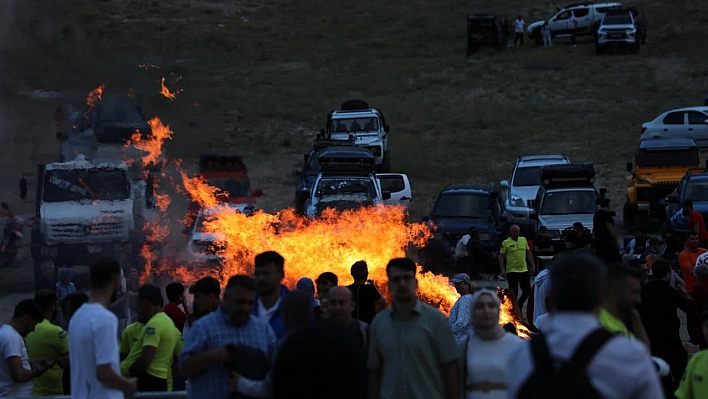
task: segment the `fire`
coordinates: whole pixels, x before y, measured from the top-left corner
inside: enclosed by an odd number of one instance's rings
[[[161,163],[162,155],[162,148],[165,140],[171,140],[173,133],[167,125],[164,125],[158,117],[155,117],[147,121],[152,130],[149,139],[143,139],[140,133],[134,133],[132,136],[130,141],[126,144],[127,146],[131,145],[140,150],[147,152],[143,157],[142,161],[144,166],[153,165],[158,165]]]
[[[102,100],[102,95],[105,89],[106,84],[102,84],[90,92],[89,93],[86,102],[87,107],[87,111],[91,110],[95,107],[95,103]]]
[[[165,79],[163,76],[161,79],[161,88],[160,93],[167,98],[171,100],[175,99],[177,94],[181,93],[184,90],[180,89],[178,90],[174,92],[174,93],[169,90],[165,84]]]
[[[500,298],[500,317],[499,321],[500,325],[505,325],[512,322],[516,328],[518,335],[525,338],[530,338],[530,331],[526,325],[518,320],[521,316],[520,311],[515,306],[515,300],[508,295],[508,291],[497,288],[497,293]]]

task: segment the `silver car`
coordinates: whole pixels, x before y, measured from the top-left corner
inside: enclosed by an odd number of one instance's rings
[[[695,140],[700,147],[708,147],[708,106],[697,106],[670,110],[660,115],[652,121],[643,124],[641,130],[642,134],[640,139],[644,140],[658,138],[690,138]]]
[[[541,178],[540,169],[544,166],[560,164],[570,164],[570,159],[564,155],[534,155],[532,156],[523,156],[518,158],[511,177],[511,183],[507,180],[500,181],[500,185],[506,192],[504,204],[507,220],[511,223],[521,225],[530,224],[529,215],[533,210],[534,204],[541,182]]]

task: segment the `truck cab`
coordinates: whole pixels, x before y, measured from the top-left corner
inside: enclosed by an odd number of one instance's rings
[[[598,192],[594,185],[595,172],[594,165],[588,163],[572,164],[546,166],[540,170],[542,183],[538,192],[534,206],[534,212],[529,217],[536,222],[536,232],[540,226],[545,226],[548,230],[548,235],[555,247],[563,248],[562,242],[564,233],[567,228],[572,227],[575,222],[579,222],[592,233],[593,217],[599,208],[598,200],[604,196],[607,190],[603,188]]]
[[[560,9],[552,16],[548,20],[552,36],[553,38],[569,37],[573,34],[577,36],[590,35],[594,35],[599,27],[602,19],[607,11],[618,9],[623,7],[621,3],[617,2],[596,3],[590,2],[582,2],[570,4]],[[546,20],[540,20],[532,23],[528,25],[527,30],[529,38],[535,39],[537,43],[542,40],[541,29]],[[574,16],[576,18],[577,24],[577,28],[573,33],[569,30],[568,25],[569,19]]]
[[[640,141],[634,153],[634,162],[627,162],[627,171],[631,174],[626,178],[627,188],[627,197],[623,211],[623,220],[626,227],[630,229],[646,224],[650,218],[664,219],[666,203],[665,198],[674,191],[681,180],[688,171],[701,169],[702,165],[700,149],[696,142],[692,139],[675,139],[653,139]]]

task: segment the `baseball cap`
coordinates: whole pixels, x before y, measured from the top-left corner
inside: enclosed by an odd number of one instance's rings
[[[469,284],[473,283],[472,282],[469,276],[465,273],[461,273],[454,276],[455,277],[450,280],[453,283],[465,282]]]
[[[219,281],[212,277],[204,277],[191,286],[189,290],[190,294],[194,294],[198,292],[206,294],[214,294],[219,296],[221,292],[221,289]]]

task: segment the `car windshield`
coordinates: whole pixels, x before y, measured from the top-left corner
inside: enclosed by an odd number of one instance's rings
[[[230,198],[248,197],[252,196],[249,180],[222,178],[211,178],[207,180],[209,184],[218,188],[223,192],[227,193]]]
[[[708,179],[704,178],[694,179],[689,180],[686,186],[684,197],[683,201],[694,201],[698,202],[703,201],[708,201]]]
[[[46,171],[44,179],[43,202],[61,202],[87,200],[100,200],[117,201],[129,198],[129,187],[127,171],[122,169],[99,168],[95,169],[58,169]]]
[[[680,148],[659,150],[643,149],[639,149],[637,160],[637,166],[644,167],[656,167],[679,166],[700,166],[698,147],[695,148]]]
[[[331,178],[322,178],[319,182],[317,187],[316,194],[319,197],[334,196],[338,196],[342,195],[347,196],[359,194],[363,194],[369,198],[377,198],[376,189],[373,182],[370,178],[356,177],[333,177]]]
[[[545,215],[585,214],[594,214],[597,209],[597,196],[595,192],[590,190],[569,190],[567,191],[561,191],[547,192],[542,201],[542,206],[540,214]]]
[[[622,15],[606,15],[603,21],[603,25],[631,25],[633,22],[631,17],[627,13]]]
[[[379,121],[377,117],[363,117],[361,118],[351,118],[331,120],[329,128],[331,132],[342,132],[379,131]]]
[[[521,167],[517,168],[514,177],[512,185],[516,187],[527,186],[539,186],[541,183],[541,179],[540,168],[538,165],[533,167]]]
[[[490,200],[489,195],[485,194],[467,193],[445,193],[440,196],[435,205],[433,212],[435,217],[464,218],[487,218],[490,204]]]

